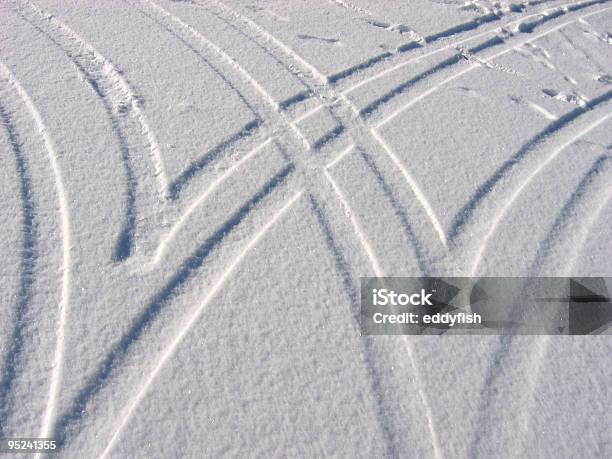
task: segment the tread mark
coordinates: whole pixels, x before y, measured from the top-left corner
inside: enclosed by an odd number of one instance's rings
[[[202,205],[214,190],[218,188],[221,184],[235,173],[240,167],[251,159],[264,149],[268,145],[272,143],[272,138],[269,138],[246,155],[234,163],[221,175],[214,180],[206,189],[203,193],[199,195],[185,211],[176,221],[167,234],[159,243],[151,264],[158,264],[163,256],[169,243],[170,243],[196,208]]]
[[[31,194],[31,181],[20,139],[11,115],[7,109],[0,102],[0,125],[4,125],[15,160],[15,167],[20,184],[19,191],[23,214],[21,220],[22,234],[20,277],[15,309],[14,327],[13,332],[8,342],[8,349],[5,360],[0,367],[0,438],[6,435],[3,428],[8,418],[11,403],[9,396],[13,383],[17,375],[16,365],[21,355],[24,330],[26,326],[25,319],[29,304],[32,299],[32,290],[31,285],[34,280],[34,270],[36,263],[36,232],[36,211]]]
[[[70,302],[71,262],[71,242],[70,213],[67,196],[55,146],[41,115],[30,96],[8,68],[4,62],[0,61],[0,74],[14,89],[20,97],[35,123],[38,129],[38,133],[42,138],[47,152],[57,191],[61,218],[62,238],[62,275],[61,302],[58,306],[59,310],[59,320],[57,334],[57,342],[53,360],[47,405],[44,412],[39,436],[44,438],[49,437],[53,427],[56,408],[61,383],[64,360],[64,347],[68,310]]]
[[[517,199],[532,180],[544,170],[561,152],[586,135],[591,131],[612,117],[612,113],[609,113],[591,124],[558,147],[540,164],[530,173],[520,185],[515,188],[510,197],[503,205],[499,212],[493,218],[488,230],[483,237],[482,242],[474,259],[472,267],[469,276],[474,276],[476,273],[490,239],[497,229],[498,225]]]
[[[445,232],[436,214],[426,196],[420,188],[417,183],[393,151],[380,135],[376,129],[371,130],[372,135],[378,142],[389,157],[401,173],[406,182],[409,186],[429,218],[433,227],[437,234],[440,241],[446,249],[448,247],[448,243]]]
[[[157,364],[140,387],[136,395],[132,400],[120,419],[118,425],[111,438],[100,457],[102,459],[108,456],[119,437],[122,431],[129,421],[137,406],[144,397],[158,374],[170,358],[174,354],[184,338],[189,332],[204,310],[213,299],[236,269],[249,253],[267,233],[295,203],[302,196],[302,191],[294,194],[282,208],[253,236],[242,250],[232,261],[216,281],[202,302],[191,314],[186,322],[175,337],[170,344],[159,357]]]
[[[383,277],[384,275],[377,257],[368,239],[351,209],[343,193],[329,172],[329,168],[339,160],[354,149],[354,145],[350,145],[333,163],[330,163],[324,170],[324,174],[326,178],[330,183],[340,202],[345,211],[345,215],[349,218],[354,231],[358,239],[363,247],[370,262],[373,271],[376,277]]]
[[[291,163],[273,177],[256,193],[235,212],[183,262],[179,268],[165,284],[161,290],[157,292],[133,322],[126,333],[113,345],[101,364],[79,392],[75,398],[70,408],[62,415],[55,432],[60,444],[64,442],[67,431],[69,425],[82,417],[88,402],[105,386],[113,371],[126,356],[130,348],[138,340],[167,304],[175,295],[177,290],[189,280],[208,257],[223,241],[229,233],[237,227],[255,208],[258,204],[271,194],[276,187],[283,183],[295,168]]]
[[[207,47],[224,58],[229,65],[242,74],[246,81],[253,86],[258,93],[275,109],[281,108],[279,102],[275,101],[272,97],[247,70],[243,67],[220,47],[207,38],[195,28],[178,17],[151,0],[145,0],[151,7],[178,24],[187,30]]]
[[[161,155],[161,149],[142,108],[142,99],[133,89],[118,67],[78,34],[58,19],[33,3],[28,2],[29,6],[43,18],[53,23],[64,35],[78,44],[80,48],[84,49],[94,57],[94,61],[100,65],[102,75],[109,79],[111,86],[116,87],[136,115],[136,117],[142,128],[142,132],[145,136],[149,144],[152,161],[156,177],[158,181],[159,193],[164,197],[167,190],[168,182],[167,176]]]
[[[464,56],[461,52],[456,56],[452,57],[430,69],[425,70],[420,74],[394,88],[391,92],[372,102],[373,107],[368,106],[360,110],[346,97],[351,92],[367,84],[393,72],[405,66],[449,49],[457,49],[459,44],[498,32],[500,28],[495,28],[461,40],[427,53],[415,57],[369,77],[344,90],[341,94],[346,102],[350,105],[355,114],[362,115],[367,114],[392,98],[403,92],[413,84],[461,60],[456,58]],[[485,65],[490,61],[525,44],[535,40],[563,26],[562,25],[534,36],[516,45],[512,44],[503,51],[485,60],[479,61],[480,64]],[[503,39],[496,36],[491,39],[470,49],[469,53],[476,53],[503,43]],[[528,18],[541,16],[539,14],[533,14],[509,22],[500,29],[507,32],[508,27]],[[580,20],[585,17],[605,11],[610,8],[605,8],[587,14],[577,19],[566,22],[565,25]],[[438,86],[444,85],[464,73],[459,74],[441,82]],[[437,86],[426,91],[424,95],[428,95],[435,91]],[[595,4],[605,3],[610,0],[596,0]],[[592,2],[586,2],[582,7],[592,6]],[[394,117],[393,115],[380,124],[383,124]],[[408,103],[408,107],[412,105],[413,101]],[[399,112],[404,108],[400,107]],[[456,62],[451,62],[454,58]],[[418,100],[423,98],[419,96]]]
[[[350,268],[340,248],[337,244],[328,220],[313,194],[309,194],[310,206],[323,234],[326,245],[333,258],[344,288],[350,302],[352,322],[355,328],[355,332],[360,334],[360,323],[359,310],[360,306],[358,290],[350,273]],[[360,339],[362,347],[361,353],[365,366],[365,370],[368,376],[375,401],[377,419],[386,441],[388,456],[393,458],[400,457],[396,444],[396,434],[386,421],[383,392],[381,388],[381,378],[373,362],[370,342],[366,339]]]
[[[90,71],[85,68],[70,51],[66,49],[54,38],[47,32],[32,22],[22,12],[18,12],[19,16],[61,50],[65,54],[75,67],[80,76],[88,83],[95,95],[99,98],[110,121],[112,131],[117,139],[120,152],[125,171],[127,184],[126,211],[125,221],[116,242],[112,258],[114,262],[121,262],[130,256],[133,250],[136,216],[135,204],[136,196],[136,185],[134,175],[130,161],[130,148],[120,120],[113,111],[112,101],[102,85]]]

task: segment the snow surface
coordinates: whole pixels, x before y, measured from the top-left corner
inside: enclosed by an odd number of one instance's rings
[[[480,336],[362,337],[358,325],[359,276],[504,275],[612,276],[612,4],[608,0],[464,1],[431,0],[370,2],[363,0],[244,1],[170,0],[89,1],[11,0],[0,3],[0,256],[0,437],[56,437],[62,444],[60,457],[127,457],[308,456],[371,457],[612,457],[610,337]]]

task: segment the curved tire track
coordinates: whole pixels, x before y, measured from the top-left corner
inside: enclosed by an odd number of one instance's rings
[[[36,215],[35,205],[31,193],[32,184],[25,156],[21,148],[21,140],[13,121],[12,115],[0,100],[0,125],[4,126],[14,157],[15,167],[19,182],[19,193],[22,206],[22,213],[21,222],[23,237],[21,249],[21,261],[19,287],[15,306],[14,325],[13,332],[8,341],[9,345],[5,360],[0,367],[0,437],[6,437],[4,430],[11,406],[9,397],[17,371],[17,363],[21,357],[25,328],[25,316],[32,300],[32,284],[34,280],[34,269],[37,262],[36,257],[37,244]]]
[[[56,413],[56,407],[61,383],[64,360],[64,345],[67,322],[68,310],[70,304],[71,276],[71,257],[70,250],[72,238],[71,234],[70,211],[68,203],[68,196],[66,192],[57,154],[53,140],[49,133],[42,116],[30,96],[4,63],[0,61],[0,75],[12,86],[23,102],[27,110],[34,121],[47,151],[51,170],[54,177],[59,203],[62,231],[62,244],[63,266],[61,303],[58,305],[59,311],[57,334],[57,345],[54,353],[47,406],[44,415],[40,432],[40,437],[48,437],[53,429]]]

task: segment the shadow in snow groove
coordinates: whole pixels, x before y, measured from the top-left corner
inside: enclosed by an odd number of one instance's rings
[[[237,133],[226,139],[216,146],[212,148],[200,158],[191,163],[176,179],[169,184],[168,189],[168,197],[173,200],[177,199],[182,190],[203,168],[216,159],[228,148],[237,142],[253,134],[263,123],[260,114],[233,83],[199,51],[170,27],[137,6],[132,4],[138,13],[157,25],[161,29],[165,31],[181,43],[196,56],[198,60],[208,67],[213,72],[231,89],[235,92],[240,100],[256,118],[256,119],[248,123]]]
[[[465,59],[464,53],[459,52],[400,84],[385,94],[371,102],[366,106],[362,108],[359,112],[362,117],[366,118],[370,116],[383,105],[392,99],[404,93],[410,88],[421,81],[426,79],[443,70],[461,62]],[[496,36],[464,51],[470,54],[474,54],[482,51],[505,43],[502,38]]]
[[[40,33],[66,55],[100,100],[106,114],[109,119],[113,133],[117,139],[126,177],[127,188],[126,193],[126,208],[124,221],[112,255],[113,262],[123,261],[131,255],[133,249],[136,220],[136,181],[130,160],[130,147],[122,126],[122,121],[115,113],[107,91],[103,83],[98,80],[94,74],[78,61],[74,54],[51,35],[28,19],[21,12],[17,12],[21,19]]]
[[[541,275],[540,269],[545,258],[558,238],[560,233],[567,225],[568,220],[572,217],[573,212],[580,200],[584,199],[590,185],[595,177],[601,174],[610,160],[609,156],[603,155],[598,158],[584,176],[570,197],[563,206],[551,227],[547,235],[539,247],[529,272],[531,276]],[[484,432],[487,410],[491,403],[491,399],[497,395],[497,382],[503,375],[504,362],[508,358],[511,345],[517,338],[517,336],[507,335],[499,335],[498,340],[498,347],[493,356],[485,377],[483,385],[483,393],[480,398],[478,413],[480,413],[476,425],[476,433],[471,445],[469,457],[477,457],[481,455],[480,449],[487,436]],[[533,363],[536,373],[540,360],[535,360]],[[548,337],[545,337],[544,346],[548,346]],[[547,349],[543,348],[541,358]]]
[[[453,241],[458,236],[476,209],[487,196],[492,192],[495,187],[506,175],[509,171],[532,151],[536,147],[540,145],[551,135],[566,127],[581,115],[602,104],[612,100],[612,91],[609,91],[589,101],[584,107],[579,107],[567,113],[551,123],[542,131],[536,135],[521,147],[518,152],[500,166],[485,182],[480,185],[464,207],[458,213],[454,219],[451,228],[448,240]]]
[[[415,233],[410,222],[410,219],[403,208],[396,199],[390,187],[387,183],[383,175],[370,156],[361,149],[358,149],[361,156],[373,173],[396,214],[400,220],[402,227],[408,238],[412,243],[420,272],[420,275],[429,276],[429,270],[426,264],[426,257],[423,247]]]
[[[351,307],[351,315],[353,319],[356,332],[360,333],[360,310],[359,289],[355,284],[347,262],[340,248],[336,242],[330,225],[315,197],[311,194],[309,198],[312,210],[322,231],[328,249],[332,254],[337,270],[341,277],[343,286],[350,301]],[[387,419],[387,408],[385,404],[381,385],[382,377],[376,369],[372,357],[371,345],[367,337],[361,337],[362,353],[374,400],[377,419],[386,442],[388,457],[399,458],[396,435]]]
[[[497,393],[496,383],[501,376],[505,361],[509,355],[510,345],[512,341],[515,337],[511,335],[499,335],[497,338],[498,343],[497,348],[491,358],[491,360],[483,381],[481,396],[477,407],[478,418],[476,423],[475,436],[471,444],[468,457],[473,458],[480,457],[479,452],[481,444],[485,441],[489,440],[488,435],[483,431],[490,405],[491,400]]]
[[[135,319],[126,333],[111,349],[91,378],[87,382],[77,395],[71,408],[59,418],[54,436],[59,440],[61,448],[64,445],[69,427],[83,417],[88,403],[106,384],[114,369],[118,367],[126,357],[132,345],[139,340],[146,329],[155,319],[165,306],[178,294],[177,290],[193,276],[213,250],[220,246],[228,234],[236,228],[250,213],[253,209],[276,189],[294,171],[294,167],[291,163],[273,177],[254,195],[233,214],[220,228],[192,253],[165,285],[152,299],[144,309]]]
[[[484,24],[496,21],[501,19],[501,16],[494,13],[489,13],[489,14],[478,17],[473,20],[463,23],[425,37],[424,39],[426,43],[431,43],[435,41],[465,32],[476,29]]]
[[[321,148],[332,141],[336,138],[341,134],[342,134],[345,128],[341,123],[334,128],[315,141],[312,145],[312,149],[317,150]]]
[[[340,80],[346,78],[355,73],[359,71],[370,67],[379,62],[389,58],[393,55],[391,52],[385,52],[366,60],[351,67],[340,71],[335,74],[328,76],[327,80],[329,84],[335,84]]]
[[[421,73],[399,85],[392,90],[370,103],[360,110],[360,115],[365,118],[369,117],[370,115],[380,107],[395,97],[405,92],[410,87],[441,70],[447,67],[449,67],[457,63],[462,60],[462,56],[460,54],[456,54],[427,70]]]
[[[541,267],[546,256],[548,256],[553,246],[557,240],[561,231],[567,226],[568,222],[572,217],[575,209],[579,202],[585,197],[594,178],[601,174],[605,169],[610,160],[610,156],[603,155],[598,157],[592,166],[584,176],[568,200],[563,206],[551,227],[547,236],[542,242],[538,248],[533,264],[530,270],[531,275],[537,275],[538,271]]]
[[[0,102],[0,122],[6,130],[10,146],[14,154],[17,175],[20,183],[19,192],[22,203],[22,238],[19,289],[16,297],[15,312],[13,332],[8,341],[6,357],[0,370],[0,437],[5,437],[4,427],[8,418],[11,403],[10,394],[17,372],[16,365],[22,353],[23,336],[26,325],[25,317],[32,298],[32,288],[36,258],[36,227],[34,203],[31,194],[31,183],[20,141],[11,116],[5,107]]]
[[[226,139],[216,146],[211,149],[200,158],[192,163],[189,167],[180,174],[179,177],[172,182],[169,187],[169,197],[173,200],[177,198],[181,191],[198,172],[204,168],[210,163],[215,160],[229,148],[241,140],[250,136],[261,126],[262,122],[258,119],[248,123],[238,132]]]

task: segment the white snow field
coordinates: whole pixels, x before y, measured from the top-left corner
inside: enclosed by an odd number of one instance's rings
[[[605,336],[361,336],[359,326],[359,276],[612,276],[612,1],[320,0],[159,0],[95,1],[7,0],[0,2],[0,274],[0,437],[53,437],[59,440],[61,458],[282,457],[462,457],[563,458],[612,457],[612,340]]]

